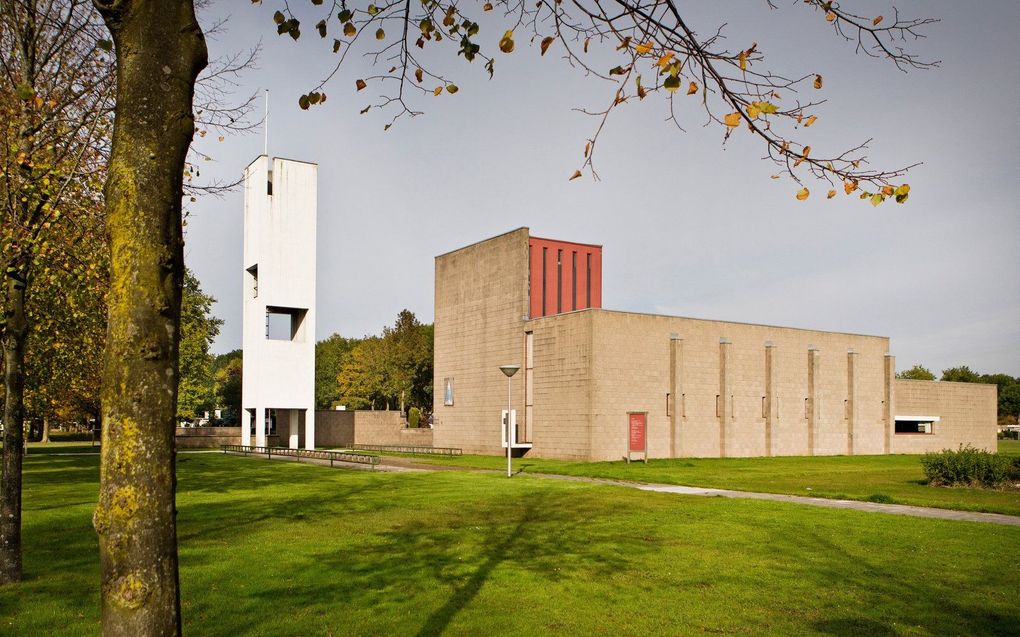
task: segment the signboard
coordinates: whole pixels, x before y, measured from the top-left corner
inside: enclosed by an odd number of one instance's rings
[[[647,463],[646,431],[647,412],[628,412],[628,453],[627,460],[630,461],[631,457],[631,453],[640,453],[644,454],[644,459]]]

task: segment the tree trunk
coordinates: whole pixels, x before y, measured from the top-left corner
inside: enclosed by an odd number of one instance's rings
[[[3,468],[2,487],[0,491],[0,585],[20,581],[22,574],[21,528],[22,470],[24,447],[24,361],[27,332],[26,299],[26,282],[21,278],[9,273],[6,277],[8,306],[6,312],[3,339],[5,401],[3,419],[4,426],[2,460]]]
[[[49,417],[47,414],[43,419],[43,425],[41,443],[49,443],[50,423]]]
[[[99,502],[92,521],[99,536],[103,635],[107,637],[139,637],[181,635],[176,533],[174,436],[178,378],[178,352],[183,266],[181,204],[184,162],[194,129],[192,105],[195,79],[208,60],[205,43],[191,0],[94,0],[112,35],[116,49],[117,82],[115,126],[105,194],[111,258],[108,331],[101,393],[102,413],[102,440]]]

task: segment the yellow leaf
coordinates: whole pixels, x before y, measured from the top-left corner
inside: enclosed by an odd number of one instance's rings
[[[807,159],[809,155],[811,150],[811,146],[809,146],[811,145],[805,146],[802,153],[802,158]]]
[[[800,201],[806,200],[810,194],[809,190],[805,187],[800,190],[796,193],[796,199]]]
[[[907,184],[903,184],[897,188],[896,187],[895,194],[897,196],[904,196],[910,192],[910,186]]]
[[[584,157],[587,158],[589,154],[590,150],[590,142],[587,142],[585,146],[584,153]]]
[[[367,86],[366,82],[362,79],[358,79],[356,82],[356,87],[358,91],[364,90],[363,89]]]
[[[739,55],[739,67],[741,71],[746,71],[747,63],[747,57],[746,52],[741,52]]]
[[[849,195],[858,188],[858,182],[855,180],[849,180],[844,183],[844,187],[845,193]]]
[[[876,207],[884,201],[885,197],[879,193],[875,193],[871,198],[871,204]]]
[[[568,180],[568,181],[576,179],[581,177],[583,173],[579,170],[575,170],[575,171],[572,175]]]
[[[837,194],[835,189],[833,189],[828,191],[827,195],[827,199],[831,199],[832,198]]]
[[[515,43],[513,39],[513,30],[507,30],[499,42],[499,49],[504,53],[510,54],[515,49]]]
[[[882,15],[879,15],[874,18],[872,22],[874,26],[877,26],[884,19]]]
[[[549,47],[555,40],[555,38],[551,36],[545,38],[541,41],[540,46],[541,55],[544,56],[547,51]]]
[[[385,33],[384,29],[380,28],[376,30],[375,36],[377,40],[381,40],[385,39]]]
[[[815,89],[821,89],[823,85],[823,79],[821,75],[816,75],[814,79],[813,85]]]
[[[357,30],[355,26],[351,22],[347,22],[344,26],[343,32],[346,37],[352,37],[356,34]]]
[[[460,89],[454,84],[450,84],[446,86],[447,93],[454,94]]]
[[[660,69],[664,69],[668,65],[675,53],[668,51],[659,58],[656,64]]]
[[[651,51],[653,47],[653,43],[650,41],[645,43],[637,45],[635,48],[636,53],[639,55],[645,55]]]
[[[830,22],[833,22],[836,18],[837,17],[835,13],[831,11],[830,11],[826,13],[825,19]]]
[[[804,121],[804,127],[809,127],[817,120],[816,116],[813,115],[809,117]]]
[[[770,178],[774,180],[776,180],[780,179],[780,176],[778,175],[771,175]]]
[[[724,116],[724,121],[727,127],[737,127],[740,123],[741,117],[739,112],[733,112]]]
[[[881,187],[881,194],[887,197],[894,195],[894,188],[890,185],[886,185]]]
[[[759,110],[755,103],[751,103],[747,108],[747,113],[749,117],[753,119],[757,117],[760,111]]]
[[[443,88],[442,86],[437,86],[433,91],[434,96],[439,96],[442,92]]]
[[[687,95],[691,95],[697,93],[698,91],[698,84],[692,81],[689,85],[687,92]]]

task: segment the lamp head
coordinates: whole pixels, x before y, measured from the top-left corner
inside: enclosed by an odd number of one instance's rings
[[[519,365],[504,365],[499,367],[499,368],[507,377],[511,377],[519,371],[520,367]]]

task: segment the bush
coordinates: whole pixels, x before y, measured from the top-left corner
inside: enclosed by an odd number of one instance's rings
[[[408,423],[410,428],[418,428],[421,417],[421,413],[418,407],[411,407],[408,413]]]
[[[921,460],[924,471],[930,485],[939,486],[974,486],[994,487],[1012,479],[1020,468],[1020,464],[1008,457],[961,445],[960,449],[925,453]]]

